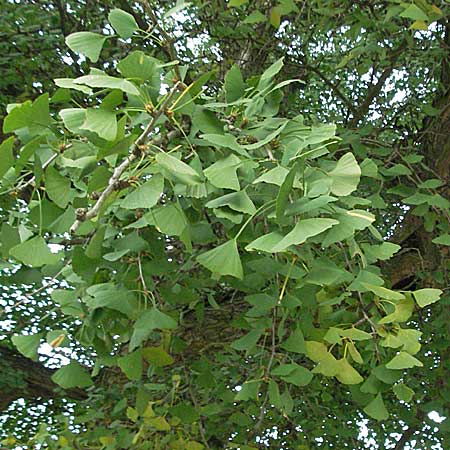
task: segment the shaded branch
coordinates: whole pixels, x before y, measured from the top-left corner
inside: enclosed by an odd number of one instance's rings
[[[86,393],[80,389],[73,389],[63,390],[51,380],[54,370],[47,368],[40,363],[32,360],[22,355],[15,350],[4,346],[0,346],[1,372],[2,374],[0,383],[1,387],[0,392],[0,411],[5,410],[10,403],[20,398],[32,400],[40,398],[47,399],[59,397],[63,398],[65,397],[76,400],[82,400],[87,397]]]

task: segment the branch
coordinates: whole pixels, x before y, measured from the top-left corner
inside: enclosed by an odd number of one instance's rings
[[[144,7],[144,8],[148,13],[152,22],[154,27],[159,31],[161,35],[164,40],[164,46],[162,46],[172,61],[177,60],[176,50],[173,44],[174,40],[166,31],[162,25],[161,27],[161,20],[156,16],[150,3],[146,0],[140,0]],[[178,65],[174,65],[174,69],[179,81],[183,80],[182,79]]]
[[[66,397],[76,400],[81,400],[86,398],[86,393],[80,389],[71,389],[58,392],[61,388],[51,380],[54,370],[49,369],[39,363],[25,357],[16,351],[4,346],[0,346],[0,351],[2,375],[2,388],[0,391],[0,411],[6,409],[9,404],[15,400],[21,398],[28,399]],[[13,385],[18,382],[20,383],[20,387]],[[7,385],[11,378],[13,384]],[[8,377],[10,374],[12,378]]]
[[[131,148],[130,154],[124,159],[120,165],[115,168],[113,174],[109,180],[108,185],[100,195],[96,203],[84,214],[82,218],[78,218],[70,228],[70,232],[74,233],[84,221],[96,217],[99,213],[102,207],[113,192],[117,189],[117,185],[122,175],[135,159],[142,153],[140,147],[147,144],[148,137],[154,128],[157,121],[163,113],[168,103],[178,89],[179,83],[177,82],[149,123],[142,133],[134,143]],[[161,144],[164,139],[164,136],[160,136],[150,141],[151,144],[157,146]],[[169,141],[179,134],[178,130],[170,131],[166,137]]]

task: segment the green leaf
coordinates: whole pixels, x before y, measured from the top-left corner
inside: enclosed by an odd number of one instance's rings
[[[279,73],[283,66],[283,60],[284,58],[282,57],[272,64],[269,68],[264,71],[260,78],[257,88],[257,90],[261,91],[268,87],[271,83],[274,77]]]
[[[259,392],[260,384],[260,380],[249,380],[242,383],[241,390],[237,393],[235,397],[235,401],[239,401],[256,400]]]
[[[125,39],[127,39],[131,37],[135,31],[139,30],[139,26],[138,26],[134,17],[129,13],[117,8],[111,10],[108,16],[108,21],[119,36]]]
[[[273,248],[283,239],[283,235],[278,232],[272,232],[262,236],[249,243],[245,248],[246,251],[252,251],[257,250],[266,252],[271,253]]]
[[[142,355],[146,361],[153,365],[157,367],[164,367],[173,364],[174,360],[163,348],[164,347],[158,346],[160,347],[147,347],[142,350]]]
[[[169,236],[181,236],[186,229],[188,223],[181,207],[177,204],[170,204],[168,205],[164,205],[153,209],[144,216],[148,223],[155,226],[158,231]]]
[[[429,19],[427,15],[422,9],[417,6],[413,4],[410,4],[404,11],[399,14],[400,17],[408,18],[413,20],[416,21],[422,21],[427,22]]]
[[[227,73],[226,72],[224,83],[224,87],[226,95],[226,102],[232,102],[241,98],[244,94],[245,86],[243,78],[240,69],[235,63]]]
[[[60,110],[59,115],[63,121],[64,125],[67,129],[73,133],[78,133],[86,118],[86,110],[79,108],[69,108]]]
[[[94,74],[82,76],[73,80],[74,84],[85,85],[92,87],[107,88],[113,89],[117,89],[125,93],[133,95],[139,95],[139,91],[131,82],[127,80],[106,75]]]
[[[133,352],[119,358],[118,357],[117,363],[120,368],[130,380],[140,380],[142,375],[143,366],[142,359],[142,354],[141,350],[137,350]]]
[[[381,319],[378,323],[381,324],[385,324],[395,322],[406,322],[411,316],[414,310],[414,303],[409,295],[394,305],[394,312],[388,315]]]
[[[134,312],[133,303],[134,297],[133,293],[124,288],[121,288],[112,283],[101,283],[99,284],[94,284],[87,288],[86,293],[89,295],[83,298],[83,299],[88,306],[93,310],[100,308],[106,308],[120,312],[128,317],[132,317]],[[103,234],[104,230],[100,233]]]
[[[87,257],[94,259],[101,258],[102,254],[102,247],[104,240],[106,230],[106,226],[101,226],[95,233],[89,242],[86,248],[85,253]]]
[[[267,17],[259,11],[257,10],[247,16],[243,23],[248,24],[252,24],[259,23],[263,22],[267,20]]]
[[[362,283],[364,286],[376,295],[381,298],[389,300],[401,300],[405,298],[406,297],[402,294],[383,287],[365,283]]]
[[[238,7],[243,5],[247,3],[248,3],[249,0],[229,0],[228,5],[228,7]]]
[[[341,383],[351,385],[360,383],[364,381],[360,374],[353,368],[345,357],[336,361],[337,366],[337,372],[335,376]]]
[[[295,329],[291,334],[287,340],[282,344],[282,348],[288,351],[296,353],[304,354],[306,351],[305,340],[302,331],[299,329]]]
[[[418,305],[422,308],[438,301],[443,292],[439,289],[425,288],[427,289],[421,289],[413,292],[413,295]]]
[[[241,159],[231,153],[228,157],[219,160],[204,170],[204,173],[209,182],[214,186],[218,188],[231,189],[237,191],[241,190],[237,174],[237,170],[242,163]]]
[[[379,393],[363,410],[366,414],[378,421],[388,420],[389,414],[384,404],[381,393]]]
[[[92,91],[89,87],[77,84],[74,81],[74,79],[68,78],[56,78],[58,79],[54,79],[55,84],[59,87],[67,89],[71,89],[79,91],[89,95],[92,94]]]
[[[352,342],[348,342],[347,344],[349,353],[351,357],[356,363],[363,364],[364,362],[354,343]]]
[[[433,239],[432,241],[434,244],[441,245],[450,246],[450,234],[446,233],[448,234],[444,234]]]
[[[412,399],[415,393],[414,390],[410,389],[409,387],[402,383],[401,383],[393,385],[393,390],[397,398],[402,401],[409,403]]]
[[[151,179],[135,189],[122,200],[120,206],[126,209],[135,209],[140,208],[149,209],[156,205],[160,199],[164,189],[164,178],[159,174],[154,174]]]
[[[177,326],[177,322],[171,317],[155,308],[152,308],[142,313],[136,322],[133,327],[133,332],[129,346],[130,351],[134,350],[137,347],[144,341],[146,340],[153,330],[158,329],[164,330],[165,329],[175,329]]]
[[[386,364],[386,368],[393,370],[398,370],[411,368],[416,366],[419,367],[423,367],[423,363],[405,351],[401,351],[390,361]]]
[[[224,275],[229,275],[243,280],[243,270],[237,247],[237,242],[233,239],[221,245],[198,256],[197,261],[205,267],[215,274]]]
[[[117,68],[123,77],[128,78],[141,83],[148,80],[152,81],[152,87],[159,86],[160,81],[159,78],[160,70],[159,65],[160,61],[147,55],[141,51],[134,51],[118,63]]]
[[[208,208],[220,208],[226,206],[236,211],[251,215],[257,211],[255,206],[247,194],[245,190],[243,190],[238,192],[227,194],[207,202],[205,206]]]
[[[326,346],[322,343],[314,341],[305,341],[306,351],[306,355],[312,360],[319,364],[313,369],[312,373],[320,373],[326,376],[335,376],[338,369],[338,365],[337,361],[332,354],[328,351]]]
[[[382,347],[386,347],[397,348],[402,347],[402,349],[410,354],[415,354],[420,350],[421,346],[419,341],[422,334],[419,330],[398,328],[393,330],[393,333],[388,333],[381,342]]]
[[[157,162],[163,170],[164,177],[178,183],[189,185],[194,185],[202,182],[202,178],[200,176],[195,170],[185,163],[176,158],[175,157],[165,153],[158,153],[155,158]]]
[[[260,338],[262,334],[262,330],[253,330],[244,336],[236,340],[231,343],[231,347],[239,351],[248,351],[255,347]]]
[[[10,255],[19,261],[31,267],[40,267],[44,265],[52,265],[57,263],[61,258],[60,253],[56,254],[51,252],[44,239],[41,236],[37,236],[29,240],[14,246],[10,250]]]
[[[12,342],[20,353],[36,362],[38,359],[37,351],[41,340],[43,336],[43,333],[37,333],[39,334],[27,335],[16,335],[11,337]]]
[[[282,364],[272,370],[272,375],[279,376],[282,380],[300,387],[308,385],[311,381],[313,377],[313,373],[304,367],[299,365],[295,363],[289,364]]]
[[[213,112],[206,109],[196,104],[194,112],[192,116],[192,129],[196,128],[202,132],[205,133],[219,134],[223,132],[224,125],[216,116]]]
[[[290,192],[293,186],[294,180],[298,170],[298,165],[294,163],[294,165],[289,172],[282,183],[279,190],[276,201],[276,215],[278,222],[281,222],[283,218],[285,209],[288,202]]]
[[[199,136],[212,145],[220,148],[221,147],[228,148],[235,151],[239,154],[245,157],[250,157],[246,151],[242,146],[238,144],[235,136],[228,134],[222,135],[224,134],[204,134]]]
[[[277,408],[280,409],[282,408],[282,403],[279,388],[277,383],[273,380],[269,380],[268,392],[269,396],[269,400],[270,404],[271,404]]]
[[[88,108],[86,111],[85,122],[78,128],[91,131],[95,133],[100,137],[108,141],[112,141],[116,139],[117,133],[117,126],[116,115],[114,112],[99,108]]]
[[[381,319],[378,323],[381,324],[396,322],[406,322],[411,316],[414,310],[414,303],[410,297],[406,297],[394,305],[394,312]]]
[[[2,178],[6,173],[14,164],[13,147],[15,139],[12,135],[11,137],[3,141],[0,145],[0,178]]]
[[[93,382],[91,378],[83,367],[76,361],[72,360],[69,364],[62,367],[53,374],[51,378],[54,382],[65,389],[77,388],[76,387],[82,388],[91,386]]]
[[[88,32],[77,32],[71,34],[66,37],[65,41],[67,46],[73,51],[77,53],[81,53],[87,57],[93,62],[97,62],[104,43],[107,37],[100,35],[96,33]]]
[[[272,252],[280,252],[292,245],[298,245],[304,243],[309,238],[317,235],[339,223],[339,222],[333,219],[319,218],[315,218],[311,219],[300,220],[295,226],[293,230],[286,235],[281,241],[272,248]]]
[[[253,181],[253,184],[261,183],[262,182],[279,186],[281,186],[289,173],[289,170],[282,166],[276,166],[276,167],[263,174]]]
[[[61,175],[53,166],[49,166],[46,171],[45,178],[45,186],[48,197],[58,206],[61,208],[66,208],[71,198],[71,193],[70,189],[71,185],[71,180]]]
[[[359,341],[372,339],[372,335],[371,334],[359,329],[353,327],[344,330],[342,329],[338,329],[338,332],[341,337],[344,337],[350,339],[354,341]]]
[[[19,129],[26,128],[28,129],[30,133],[38,135],[48,134],[50,125],[52,121],[49,111],[49,96],[47,93],[41,95],[33,102],[27,101],[21,104],[14,104],[12,108],[8,108],[9,113],[5,118],[3,122],[3,130],[5,134]]]
[[[382,244],[376,245],[362,244],[361,247],[369,263],[374,262],[378,260],[384,261],[389,259],[402,248],[399,245],[388,242],[383,242]]]
[[[332,179],[331,191],[334,195],[341,196],[346,196],[355,191],[359,183],[361,174],[361,170],[353,154],[351,153],[347,153],[338,160],[336,167],[328,174]]]
[[[173,415],[177,417],[185,424],[189,424],[195,422],[199,419],[199,415],[196,410],[193,406],[187,403],[179,403],[168,410]]]

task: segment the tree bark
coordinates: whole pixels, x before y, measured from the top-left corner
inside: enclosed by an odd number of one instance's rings
[[[86,393],[80,389],[75,389],[63,390],[51,380],[54,370],[49,369],[40,363],[33,361],[14,350],[0,345],[0,411],[6,410],[10,403],[20,398],[30,400],[58,398],[69,398],[75,400],[80,400],[87,397]]]

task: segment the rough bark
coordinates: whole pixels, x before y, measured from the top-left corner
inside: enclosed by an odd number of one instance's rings
[[[54,383],[51,379],[54,371],[47,368],[39,362],[35,362],[14,350],[0,345],[0,366],[1,370],[0,377],[0,411],[5,410],[11,402],[20,398],[31,400],[57,398],[69,398],[75,400],[80,400],[86,398],[86,393],[79,389],[63,390]]]

